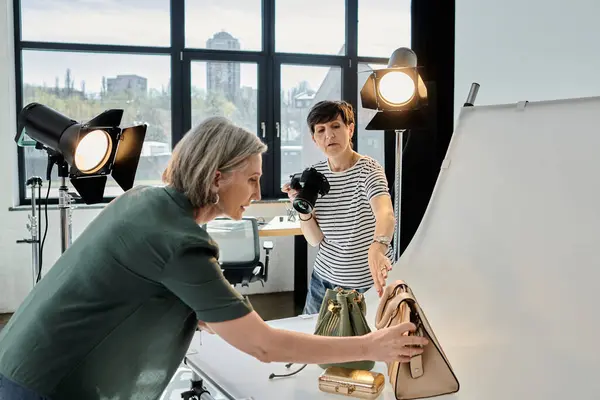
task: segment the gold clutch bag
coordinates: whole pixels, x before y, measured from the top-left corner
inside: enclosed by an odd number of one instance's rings
[[[385,378],[383,374],[364,370],[351,369],[340,367],[329,367],[323,372],[319,378],[319,389],[324,392],[337,394],[364,399],[376,399],[381,393],[385,385]]]

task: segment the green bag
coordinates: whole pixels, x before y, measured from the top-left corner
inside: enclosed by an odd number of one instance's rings
[[[366,310],[366,304],[363,295],[355,290],[348,290],[340,288],[326,290],[326,292],[319,313],[314,334],[322,336],[334,336],[338,337],[353,336],[360,336],[372,332],[365,318]],[[375,365],[375,361],[363,360],[358,360],[353,362],[324,364],[318,364],[321,368],[326,369],[329,367],[334,366],[358,370],[370,371]],[[294,372],[283,374],[270,373],[269,379],[288,377],[295,375],[304,369],[307,365],[305,364]],[[289,369],[294,363],[289,363],[284,366]]]
[[[340,288],[326,290],[326,292],[319,313],[314,334],[324,336],[334,336],[338,337],[351,336],[361,336],[370,333],[371,330],[365,318],[366,310],[366,304],[363,295],[355,290],[348,290]],[[351,369],[370,370],[374,367],[375,362],[366,360],[359,360],[352,362],[329,364],[318,364],[321,368],[325,369],[332,366],[342,367]]]

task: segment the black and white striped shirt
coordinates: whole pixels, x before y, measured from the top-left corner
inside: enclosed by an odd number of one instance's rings
[[[381,195],[389,195],[387,182],[384,170],[375,159],[362,155],[355,165],[343,172],[332,172],[327,160],[318,163],[313,166],[316,170],[325,175],[330,184],[330,190],[328,194],[317,199],[315,206],[315,217],[324,237],[319,247],[315,262],[314,269],[318,276],[335,285],[355,289],[370,288],[373,284],[368,262],[368,249],[373,242],[376,220],[370,204],[371,198]]]

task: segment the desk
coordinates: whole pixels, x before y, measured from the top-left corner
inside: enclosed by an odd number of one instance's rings
[[[300,222],[296,221],[292,222],[287,220],[287,217],[275,217],[268,223],[259,228],[259,236],[262,237],[289,236],[294,236],[303,235],[302,231],[300,227]]]
[[[299,220],[292,222],[288,221],[287,216],[274,218],[265,225],[259,227],[259,237],[266,237],[294,236],[294,307],[296,315],[301,314],[306,300],[306,296],[308,289],[308,270],[307,243],[301,231]]]

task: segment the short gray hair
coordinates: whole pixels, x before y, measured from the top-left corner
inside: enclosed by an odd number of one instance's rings
[[[234,124],[226,118],[217,116],[205,119],[197,126],[188,131],[175,147],[167,167],[163,174],[163,181],[186,195],[195,208],[200,208],[214,202],[216,194],[211,192],[211,187],[216,171],[226,174],[244,166],[250,156],[266,152],[267,146],[254,134]]]

